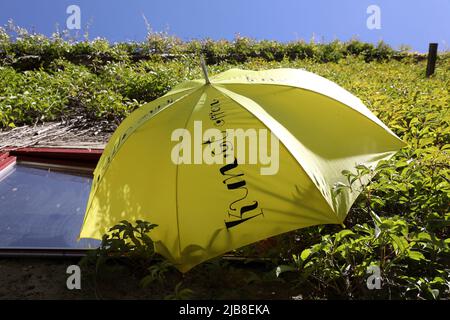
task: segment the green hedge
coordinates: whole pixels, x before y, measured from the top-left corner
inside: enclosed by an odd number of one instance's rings
[[[0,28],[0,64],[5,65],[12,65],[15,69],[30,70],[48,66],[53,61],[57,59],[64,59],[75,64],[89,65],[94,68],[108,62],[145,60],[162,58],[168,59],[181,55],[205,56],[208,64],[218,64],[223,62],[234,63],[242,63],[254,58],[260,58],[266,61],[275,61],[303,59],[311,59],[317,62],[336,62],[349,56],[355,56],[362,57],[366,62],[409,59],[413,57],[417,59],[423,59],[425,55],[413,54],[406,51],[396,51],[381,41],[376,45],[353,40],[346,42],[335,41],[328,43],[322,43],[298,41],[283,43],[265,40],[259,41],[244,37],[236,37],[233,41],[223,40],[215,41],[210,39],[185,41],[162,33],[152,33],[147,36],[147,40],[142,42],[121,43],[111,44],[103,39],[96,39],[92,41],[73,41],[61,34],[56,33],[51,38],[38,34],[30,34],[24,29],[11,25],[8,29]]]

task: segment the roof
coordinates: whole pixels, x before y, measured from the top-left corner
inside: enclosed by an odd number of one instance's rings
[[[0,150],[5,149],[31,147],[37,147],[46,148],[50,147],[61,148],[104,149],[105,146],[113,132],[112,126],[106,127],[103,125],[94,125],[82,127],[69,122],[49,122],[47,123],[34,125],[30,126],[26,125],[8,130],[0,130]]]

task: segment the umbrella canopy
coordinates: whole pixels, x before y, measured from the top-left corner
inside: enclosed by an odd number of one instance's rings
[[[126,118],[112,136],[96,168],[91,192],[80,237],[100,239],[112,226],[122,220],[144,220],[157,224],[151,235],[155,243],[155,250],[174,263],[183,272],[208,259],[234,249],[287,231],[319,224],[342,224],[352,204],[358,195],[358,188],[345,188],[336,194],[334,187],[340,182],[345,183],[346,179],[341,172],[347,170],[354,172],[357,164],[375,166],[381,159],[389,159],[404,143],[353,95],[333,82],[309,72],[293,69],[278,69],[262,71],[231,69],[208,79],[185,82],[162,97],[143,106]]]

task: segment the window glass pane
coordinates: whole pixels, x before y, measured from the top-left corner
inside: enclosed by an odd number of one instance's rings
[[[90,248],[99,246],[99,241],[87,239],[76,241],[82,224],[92,181],[91,177],[47,169],[37,168],[17,164],[11,168],[0,174],[0,248],[48,248],[57,249]]]

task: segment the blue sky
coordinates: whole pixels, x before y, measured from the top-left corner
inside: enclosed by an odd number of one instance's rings
[[[345,41],[355,37],[361,40],[376,43],[381,39],[397,49],[401,44],[407,44],[415,50],[423,52],[427,50],[429,42],[439,42],[439,50],[450,50],[450,0],[426,0],[421,1],[393,0],[309,0],[224,0],[220,1],[204,0],[130,0],[126,1],[112,0],[42,0],[38,1],[24,0],[0,0],[0,24],[4,25],[9,19],[13,19],[16,24],[49,35],[56,30],[56,25],[63,29],[69,16],[65,9],[70,5],[79,5],[81,12],[81,27],[90,24],[89,32],[90,38],[104,37],[113,42],[118,41],[143,40],[147,32],[143,17],[144,14],[154,31],[167,31],[186,40],[194,38],[232,39],[237,33],[257,39],[270,39],[282,41],[301,39],[309,40],[314,36],[316,40],[328,42],[337,39]],[[370,5],[377,5],[380,9],[380,29],[368,29],[366,23],[370,15],[366,11]]]

